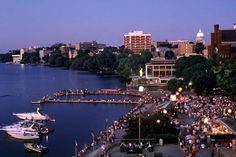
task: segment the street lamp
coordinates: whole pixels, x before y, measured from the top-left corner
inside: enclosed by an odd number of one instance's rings
[[[230,114],[232,113],[232,109],[230,108],[226,111]]]
[[[181,88],[183,87],[179,87],[178,90],[179,93],[181,93],[183,89]]]
[[[163,111],[164,114],[167,114],[167,110],[165,108]]]
[[[160,120],[158,118],[156,122],[159,124],[160,122]]]
[[[191,87],[192,86],[192,82],[190,81],[188,85]]]
[[[138,128],[139,134],[138,132],[139,136],[139,142],[140,144],[141,134],[141,120],[140,115],[141,117],[141,112],[140,108],[142,104],[141,100],[142,102],[141,98],[140,98],[138,106],[139,110],[138,123]],[[139,92],[143,92],[144,91],[144,87],[143,86],[139,86]]]

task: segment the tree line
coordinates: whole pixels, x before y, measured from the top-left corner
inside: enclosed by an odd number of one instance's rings
[[[167,85],[167,89],[174,93],[181,87],[186,90],[194,89],[195,92],[199,95],[209,95],[213,93],[213,88],[220,87],[222,88],[230,95],[236,100],[236,66],[234,57],[230,58],[213,58],[207,59],[204,57],[197,55],[198,56],[183,57],[177,60],[176,67],[175,76],[176,74],[177,79],[173,79],[169,81]]]
[[[144,68],[146,63],[149,62],[152,57],[152,55],[150,51],[146,50],[142,51],[141,55],[137,54],[135,54],[130,50],[123,47],[119,48],[119,49],[115,47],[106,47],[103,51],[97,54],[93,53],[92,53],[88,50],[79,50],[78,54],[74,59],[70,60],[69,60],[68,56],[64,55],[58,50],[53,52],[49,55],[45,56],[43,59],[47,65],[51,66],[60,67],[64,67],[73,69],[78,70],[84,70],[92,72],[103,73],[114,73],[119,75],[125,78],[129,78],[132,75],[137,75],[141,67]]]

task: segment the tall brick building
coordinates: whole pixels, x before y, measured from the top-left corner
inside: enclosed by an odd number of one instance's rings
[[[225,57],[227,58],[232,56],[236,56],[236,25],[235,23],[233,29],[224,30],[220,30],[218,24],[217,24],[215,25],[214,26],[214,32],[211,33],[211,45],[208,46],[208,53],[209,57],[211,57],[215,54],[217,54],[221,56],[221,57]]]
[[[135,53],[139,53],[143,50],[147,50],[146,49],[151,51],[151,34],[144,34],[143,31],[132,31],[134,32],[130,32],[124,35],[124,44],[125,48],[132,50]]]

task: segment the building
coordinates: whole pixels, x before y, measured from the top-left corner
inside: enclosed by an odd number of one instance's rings
[[[22,59],[20,54],[14,54],[16,55],[12,55],[14,65],[15,64],[20,64],[21,59]]]
[[[201,30],[200,28],[199,31],[196,36],[196,43],[201,43],[205,44],[204,35],[204,34]]]
[[[168,81],[171,79],[175,78],[175,70],[176,60],[167,60],[163,58],[152,58],[150,62],[145,65],[145,76],[148,81],[149,84],[156,84],[159,86],[166,86]]]
[[[190,42],[181,42],[179,43],[178,44],[178,55],[184,55],[184,56],[193,54],[194,46],[194,44]]]
[[[69,58],[70,60],[75,58],[78,54],[78,51],[75,49],[70,49],[69,52]]]
[[[93,42],[80,42],[78,46],[77,44],[77,49],[82,50],[99,51],[103,51],[103,50],[106,46],[106,44],[97,43],[96,41],[91,41]]]
[[[236,56],[236,25],[235,23],[233,29],[229,29],[221,30],[220,31],[219,26],[220,25],[216,24],[214,26],[214,32],[211,33],[211,43],[208,47],[208,53],[209,57],[213,57],[215,55],[220,55],[221,57],[228,58],[232,56]]]
[[[151,51],[151,34],[144,34],[143,31],[132,31],[134,32],[130,32],[124,35],[124,44],[125,48],[132,50],[133,52],[138,54],[141,53],[142,50],[147,50]]]
[[[54,51],[50,49],[42,48],[44,49],[40,50],[39,51],[40,62],[44,62],[43,58],[47,55],[48,55]]]
[[[190,41],[186,40],[173,40],[171,41],[167,41],[168,43],[172,45],[172,47],[178,46],[178,44],[183,43],[188,43]]]

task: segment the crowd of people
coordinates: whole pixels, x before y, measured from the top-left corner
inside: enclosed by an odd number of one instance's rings
[[[178,116],[171,117],[171,123],[174,123],[180,131],[179,136],[179,145],[185,156],[193,156],[201,149],[207,148],[211,148],[211,156],[217,153],[219,146],[233,147],[232,141],[229,140],[223,143],[220,143],[211,139],[208,135],[213,133],[218,134],[231,134],[230,130],[222,126],[218,121],[219,118],[227,117],[236,118],[236,103],[231,100],[230,97],[215,93],[213,96],[203,96],[189,95],[177,102],[174,107],[174,111],[176,115],[186,115],[187,119],[192,119],[191,123],[186,121]],[[168,99],[168,95],[161,98],[154,97],[150,92],[146,91],[140,95],[142,95],[142,102],[127,113],[111,124],[106,130],[101,132],[99,136],[96,137],[91,145],[86,145],[78,154],[78,156],[83,156],[87,150],[95,145],[99,145],[107,148],[108,144],[114,142],[115,138],[115,132],[120,129],[124,131],[127,126],[127,120],[132,116],[138,116],[140,113],[140,108],[145,110],[145,104],[155,104],[151,107],[154,107],[151,112],[160,112],[160,104]],[[141,143],[126,143],[122,142],[120,146],[121,151],[131,151],[137,148],[152,148]],[[104,149],[104,154],[109,154],[108,149]]]
[[[236,118],[236,113],[235,111],[236,103],[231,100],[228,96],[215,95],[211,97],[207,96],[189,96],[183,101],[179,103],[175,106],[175,111],[180,114],[187,115],[188,117],[193,119],[193,122],[189,124],[185,124],[182,120],[178,125],[182,128],[180,132],[179,140],[179,144],[185,155],[186,156],[194,156],[199,150],[207,147],[212,149],[211,154],[214,154],[215,150],[220,150],[217,148],[221,145],[227,147],[233,147],[232,142],[229,140],[223,143],[219,143],[213,139],[210,139],[209,134],[229,134],[231,133],[228,129],[221,125],[218,121],[219,118],[229,117],[232,118]],[[221,130],[218,129],[221,128]]]
[[[152,94],[147,91],[146,91],[141,94],[142,99],[141,104],[131,109],[129,112],[122,116],[117,120],[112,123],[105,131],[101,131],[99,135],[95,137],[94,136],[93,142],[89,145],[86,144],[83,148],[83,149],[78,152],[78,156],[84,156],[88,150],[95,146],[97,146],[105,148],[103,154],[109,154],[109,152],[107,152],[109,144],[114,142],[115,138],[116,138],[115,134],[116,130],[121,130],[125,131],[126,126],[127,128],[127,123],[128,119],[132,116],[138,116],[138,115],[140,112],[140,110],[145,110],[145,105],[143,104],[154,103],[154,100],[155,102],[157,98],[155,98]],[[105,142],[105,147],[104,145]]]

